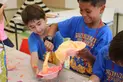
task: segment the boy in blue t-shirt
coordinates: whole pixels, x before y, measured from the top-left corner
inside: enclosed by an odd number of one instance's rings
[[[103,12],[105,8],[105,6],[106,0],[78,0],[80,11],[80,12],[82,16],[73,17],[64,21],[60,22],[57,24],[52,24],[50,29],[48,33],[49,36],[54,36],[54,35],[56,31],[60,31],[61,35],[65,38],[69,38],[74,41],[82,41],[86,43],[87,44],[86,48],[80,51],[79,52],[78,57],[71,57],[70,63],[70,67],[71,69],[76,71],[80,73],[84,73],[91,74],[92,72],[92,66],[95,60],[95,57],[100,49],[104,46],[108,44],[112,39],[112,33],[109,27],[104,23],[102,21],[100,16]],[[49,45],[47,42],[46,46]],[[51,47],[46,47],[49,48]]]
[[[31,52],[31,64],[32,68],[36,75],[37,74],[38,74],[39,71],[38,66],[38,60],[41,59],[39,60],[44,60],[44,55],[46,52],[47,51],[45,46],[44,44],[44,40],[48,38],[45,38],[45,36],[47,36],[48,29],[49,29],[47,24],[46,23],[47,21],[45,13],[40,6],[39,6],[35,4],[34,5],[30,5],[25,8],[22,12],[22,19],[24,23],[32,32],[28,39],[30,54]],[[49,44],[52,44],[53,42],[54,47],[53,45],[51,49],[49,50],[51,51],[55,51],[58,47],[63,41],[63,39],[59,32],[57,32],[53,38],[52,43]]]
[[[123,82],[123,31],[120,32],[115,36],[110,44],[110,45],[107,46],[101,49],[96,59],[95,63],[93,67],[93,74],[90,78],[91,82]]]

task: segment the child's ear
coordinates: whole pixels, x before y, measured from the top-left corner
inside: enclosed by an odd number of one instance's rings
[[[102,5],[100,8],[100,14],[102,14],[104,12],[105,6],[106,5]]]

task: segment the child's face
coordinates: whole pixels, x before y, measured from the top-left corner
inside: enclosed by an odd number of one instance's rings
[[[80,14],[83,16],[85,24],[86,23],[92,23],[96,22],[100,20],[100,14],[102,14],[104,10],[105,6],[106,5],[103,5],[99,7],[95,7],[92,5],[90,4],[92,3],[86,2],[79,2]]]
[[[46,20],[42,19],[38,20],[33,20],[28,22],[27,27],[32,31],[35,33],[40,35],[41,36],[45,33],[46,27]]]

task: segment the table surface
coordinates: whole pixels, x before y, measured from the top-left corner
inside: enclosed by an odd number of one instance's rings
[[[8,72],[8,80],[9,78],[8,82],[44,82],[43,80],[37,79],[35,77],[31,68],[30,61],[30,56],[24,53],[12,48],[6,47],[6,53],[8,61],[8,64],[11,65],[16,65],[16,69],[9,71]],[[88,80],[88,76],[76,73],[72,71],[65,69],[63,69],[60,73],[58,77],[55,79],[49,82],[80,82]],[[42,66],[42,62],[40,60],[40,62]]]

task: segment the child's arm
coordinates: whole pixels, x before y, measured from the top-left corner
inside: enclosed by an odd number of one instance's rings
[[[48,31],[48,36],[50,36],[54,37],[54,36],[58,30],[58,24],[56,23],[51,25],[50,24],[49,33]]]
[[[48,51],[52,51],[54,47],[54,46],[51,41],[53,40],[53,38],[55,35],[58,29],[58,24],[52,24],[48,30],[47,38],[46,38],[44,43],[46,47],[46,48]]]
[[[88,60],[86,61],[90,62],[91,65],[93,65],[95,61],[96,57],[95,59],[95,55],[94,57],[89,50],[85,48],[86,49],[82,49],[81,52],[80,50],[77,56],[82,57],[82,58]]]
[[[31,64],[33,70],[36,75],[39,73],[38,64],[38,59],[39,61],[37,52],[32,52],[31,55],[31,62],[30,60]]]
[[[3,19],[3,11],[6,6],[4,4],[0,9],[0,23]]]

